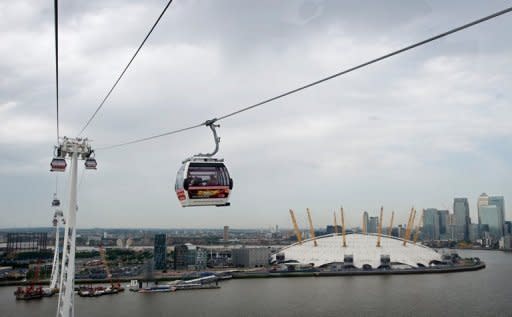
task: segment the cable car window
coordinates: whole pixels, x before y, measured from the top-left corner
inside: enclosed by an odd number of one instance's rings
[[[226,182],[225,171],[225,167],[220,164],[193,164],[191,163],[189,167],[188,173],[188,177],[189,181],[191,187],[200,186],[228,186],[230,183]]]
[[[182,165],[178,171],[177,174],[175,188],[176,190],[183,187],[184,175],[184,173],[185,165]]]

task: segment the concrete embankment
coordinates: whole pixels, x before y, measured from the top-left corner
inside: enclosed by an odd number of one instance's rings
[[[380,269],[376,270],[357,270],[335,271],[287,272],[233,272],[232,275],[234,279],[249,278],[264,278],[287,277],[311,277],[334,276],[346,276],[369,275],[389,275],[412,274],[425,274],[446,273],[450,273],[479,270],[485,268],[485,262],[480,262],[479,264],[459,266],[452,266],[429,268],[407,269],[392,269],[384,270]]]

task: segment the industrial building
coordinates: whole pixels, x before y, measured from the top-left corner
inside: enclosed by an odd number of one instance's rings
[[[47,243],[48,237],[46,232],[19,232],[15,233],[7,233],[7,245],[6,250],[7,254],[22,252],[32,251],[37,252],[47,249]]]
[[[237,267],[251,268],[252,267],[260,267],[265,266],[269,264],[270,249],[266,247],[261,248],[241,248],[232,250],[232,261],[234,266]]]
[[[378,268],[387,265],[399,267],[428,267],[430,264],[442,261],[442,256],[434,250],[425,246],[399,238],[383,235],[379,238],[379,234],[365,234],[353,233],[345,235],[345,248],[343,245],[343,239],[342,235],[327,235],[299,242],[287,247],[283,248],[279,253],[272,255],[271,263],[286,262],[293,262],[305,264],[311,264],[316,267],[320,267],[330,264],[342,263],[346,266],[352,266],[356,268]]]
[[[174,270],[202,270],[206,269],[207,265],[208,255],[206,249],[200,248],[196,246],[189,243],[178,245],[174,246]]]

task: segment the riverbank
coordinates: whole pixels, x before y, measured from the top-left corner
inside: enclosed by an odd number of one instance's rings
[[[233,279],[256,278],[271,278],[294,277],[314,277],[337,276],[350,276],[373,275],[394,275],[417,274],[451,273],[469,271],[474,271],[484,269],[486,266],[484,262],[481,262],[477,264],[459,266],[427,268],[403,269],[397,269],[357,270],[333,271],[317,271],[315,272],[311,271],[303,272],[232,272]]]

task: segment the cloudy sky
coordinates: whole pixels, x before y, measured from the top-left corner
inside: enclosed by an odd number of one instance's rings
[[[398,220],[405,223],[410,207],[452,209],[453,197],[469,197],[472,220],[476,221],[476,197],[483,192],[505,196],[505,200],[512,200],[512,93],[512,13],[425,46],[221,122],[219,156],[225,158],[235,183],[230,208],[181,208],[173,190],[175,174],[184,158],[214,148],[210,131],[203,128],[137,145],[97,152],[99,170],[80,172],[78,227],[144,227],[177,228],[204,227],[267,228],[272,225],[291,227],[287,209],[294,208],[301,224],[306,225],[305,207],[311,208],[316,227],[332,224],[332,212],[344,205],[348,226],[359,226],[363,209],[375,215],[382,204],[387,218],[394,209]],[[251,104],[492,13],[512,5],[512,1],[334,1],[312,0],[282,1],[237,1],[175,0],[109,100],[84,134],[100,147],[192,125]],[[0,228],[50,225],[53,213],[50,205],[56,177],[48,171],[56,135],[53,18],[52,1],[1,1],[0,7]],[[75,136],[105,95],[165,5],[167,0],[61,1],[60,18],[61,134]],[[68,174],[59,174],[58,193],[64,205],[68,202]],[[512,218],[510,207],[506,218]]]

